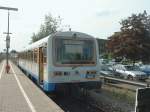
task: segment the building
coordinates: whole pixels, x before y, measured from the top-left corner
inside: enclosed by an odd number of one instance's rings
[[[99,51],[100,55],[101,55],[107,52],[106,45],[107,41],[109,40],[105,39],[101,39],[97,38],[98,45],[99,47]]]

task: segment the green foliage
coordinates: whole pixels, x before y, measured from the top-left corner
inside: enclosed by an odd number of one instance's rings
[[[53,18],[51,14],[47,14],[49,15],[45,15],[45,19],[44,24],[41,24],[40,29],[38,33],[33,33],[32,37],[30,38],[32,39],[31,42],[32,43],[41,39],[53,33],[57,32],[57,31],[60,26],[61,22],[61,18],[59,17],[55,18],[54,16]]]
[[[112,54],[117,57],[121,57],[123,60],[123,58],[130,59],[134,61],[138,60],[142,60],[143,62],[150,61],[150,51],[149,53],[150,45],[150,16],[148,15],[147,14],[145,10],[143,13],[136,14],[132,14],[132,16],[125,19],[120,22],[121,26],[120,30],[122,31],[118,32],[115,32],[110,38],[109,36],[109,40],[107,44],[107,47]]]
[[[106,53],[101,57],[105,59],[111,60],[113,57],[111,53]]]

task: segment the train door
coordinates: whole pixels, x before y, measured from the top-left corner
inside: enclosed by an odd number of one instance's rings
[[[43,48],[41,46],[39,49],[39,54],[38,55],[39,59],[38,57],[39,70],[39,83],[42,84],[43,84],[44,74],[44,63],[43,56],[44,58],[43,53]]]

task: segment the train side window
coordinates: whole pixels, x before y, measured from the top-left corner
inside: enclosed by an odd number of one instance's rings
[[[26,56],[26,60],[28,60],[28,51],[25,52]]]
[[[22,59],[22,54],[21,51],[18,55],[19,59]]]
[[[23,59],[26,59],[26,55],[24,51],[23,54]]]
[[[21,56],[21,58],[24,59],[24,55],[22,51]]]
[[[27,53],[27,60],[30,60],[30,50],[29,50],[25,53]]]
[[[28,55],[30,56],[28,57],[31,62],[33,59],[33,52],[34,51],[30,50]]]
[[[21,59],[24,59],[23,52],[21,52]]]
[[[43,47],[43,62],[46,63],[47,63],[47,47]]]
[[[34,60],[33,55],[33,50],[31,50],[31,61],[34,61],[33,58]]]
[[[24,59],[26,59],[26,52],[24,52]]]
[[[28,55],[29,60],[32,61],[33,59],[33,51],[31,50],[29,50]]]
[[[20,60],[21,58],[22,60],[22,53],[22,52],[18,54],[20,55],[18,55]]]
[[[34,62],[37,62],[37,49],[34,49]]]

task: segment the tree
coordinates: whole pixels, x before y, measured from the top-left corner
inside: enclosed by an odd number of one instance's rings
[[[34,32],[31,38],[32,39],[31,42],[32,43],[45,37],[53,33],[57,32],[57,31],[60,26],[61,22],[61,18],[59,17],[55,18],[54,16],[53,18],[51,14],[47,14],[49,15],[45,15],[45,19],[44,24],[41,24],[39,32],[36,34]]]
[[[10,53],[17,53],[17,51],[15,50],[11,50]]]
[[[150,50],[149,52],[150,46],[150,16],[148,15],[147,14],[145,10],[143,13],[136,14],[132,14],[132,16],[125,19],[120,22],[121,26],[120,30],[121,30],[120,32],[116,32],[110,37],[109,38],[109,42],[108,40],[107,46],[108,50],[116,57],[120,57],[124,58],[131,59],[134,61],[138,60],[142,60],[143,62],[150,61]]]
[[[32,38],[31,36],[32,42],[30,43],[37,41],[38,39],[35,33],[33,33]]]

